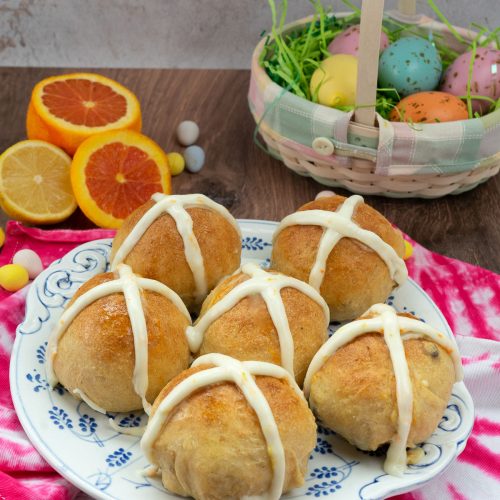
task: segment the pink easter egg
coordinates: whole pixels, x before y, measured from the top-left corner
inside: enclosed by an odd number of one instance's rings
[[[478,47],[476,52],[471,82],[471,95],[477,95],[489,97],[495,100],[500,99],[500,51],[494,49]],[[450,93],[457,96],[465,96],[467,93],[467,85],[472,52],[470,51],[461,55],[449,66],[444,75],[440,88],[440,90]],[[472,99],[472,107],[474,112],[483,113],[487,112],[492,104],[484,100]]]
[[[359,48],[360,25],[353,25],[342,32],[334,38],[328,47],[328,51],[333,54],[347,54],[357,56]],[[390,45],[387,35],[382,30],[381,34],[380,51],[381,52]]]

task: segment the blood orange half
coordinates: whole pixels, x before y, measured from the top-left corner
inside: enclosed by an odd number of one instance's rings
[[[140,133],[129,131],[114,131],[95,135],[83,142],[76,152],[71,165],[71,182],[78,205],[88,218],[100,227],[118,228],[129,214],[149,199],[156,192],[171,193],[170,173],[167,158],[163,150],[153,141]]]
[[[94,134],[114,130],[130,130],[141,131],[141,114],[139,102],[134,94],[122,85],[101,75],[86,73],[77,73],[47,78],[38,83],[33,90],[27,116],[27,133],[29,138],[45,140],[57,145],[72,155],[85,139]]]

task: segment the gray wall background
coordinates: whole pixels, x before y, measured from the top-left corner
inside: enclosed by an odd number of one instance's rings
[[[118,67],[235,68],[248,68],[253,47],[258,42],[260,33],[270,27],[272,17],[266,0],[0,0],[0,66]],[[454,24],[467,27],[473,21],[493,28],[500,25],[500,0],[435,0],[441,9]],[[307,0],[290,0],[288,20],[294,20],[312,13],[312,7]],[[340,0],[322,0],[325,6],[332,5],[336,12],[348,10]],[[420,0],[418,12],[430,13],[425,1]],[[396,1],[386,0],[386,9],[394,8]]]

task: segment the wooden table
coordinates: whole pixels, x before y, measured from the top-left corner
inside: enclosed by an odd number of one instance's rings
[[[172,181],[175,193],[201,192],[226,206],[238,218],[249,218],[279,220],[302,204],[313,199],[320,190],[326,189],[311,179],[298,176],[257,147],[253,141],[254,123],[249,111],[246,97],[250,72],[242,70],[155,70],[107,69],[97,71],[118,80],[136,93],[141,103],[143,112],[143,132],[153,138],[167,151],[181,151],[175,139],[175,128],[184,119],[196,120],[201,130],[200,145],[204,147],[207,155],[206,165],[200,174],[183,173]],[[391,199],[366,195],[367,201],[421,244],[434,251],[500,272],[500,175],[472,191],[458,196],[448,196],[437,200]],[[11,144],[25,138],[25,118],[30,92],[36,82],[49,75],[73,71],[68,69],[0,68],[0,147],[2,151]],[[93,227],[78,211],[60,226],[78,228]],[[0,213],[0,225],[4,225],[7,216]],[[340,194],[348,193],[338,188]]]

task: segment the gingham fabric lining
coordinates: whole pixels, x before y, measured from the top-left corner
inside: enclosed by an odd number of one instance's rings
[[[264,73],[253,68],[249,94],[249,102],[251,110],[257,121],[286,139],[288,144],[293,143],[297,145],[297,149],[311,148],[313,140],[318,137],[328,137],[341,153],[356,156],[359,152],[362,157],[376,159],[376,173],[388,175],[443,173],[458,173],[476,168],[500,152],[500,110],[480,118],[454,122],[412,125],[390,122],[377,115],[380,134],[377,148],[364,146],[366,139],[359,138],[360,145],[355,143],[356,136],[349,135],[350,143],[347,138],[347,128],[353,112],[347,113],[310,102],[287,91],[268,79]],[[255,57],[251,65],[258,65],[258,61]]]

